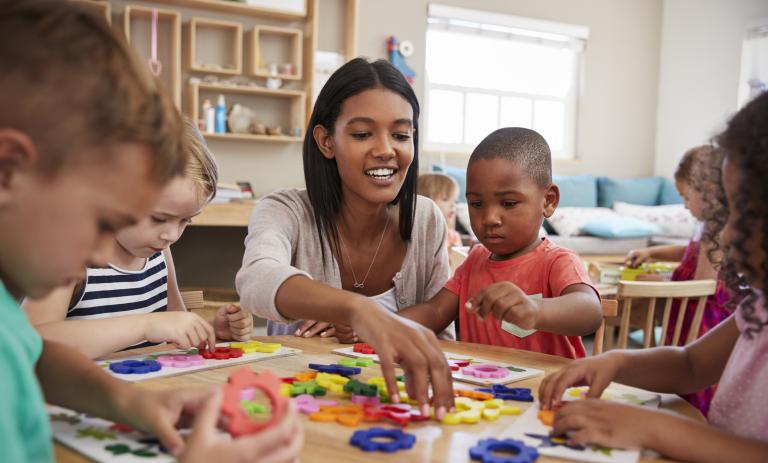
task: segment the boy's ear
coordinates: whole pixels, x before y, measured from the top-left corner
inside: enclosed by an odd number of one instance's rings
[[[39,156],[36,146],[28,135],[18,130],[9,128],[0,128],[0,202],[4,197],[6,193],[10,189],[12,181],[17,174],[22,170],[27,169],[38,162]]]
[[[324,126],[319,124],[313,127],[312,134],[319,149],[324,157],[328,159],[332,159],[336,156],[333,151],[333,140],[332,136]]]
[[[550,184],[546,189],[545,193],[544,202],[543,214],[545,218],[550,218],[555,211],[559,203],[560,194],[558,186],[554,184]]]

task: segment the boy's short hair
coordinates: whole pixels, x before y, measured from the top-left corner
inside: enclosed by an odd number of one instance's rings
[[[501,158],[515,163],[535,182],[542,187],[546,187],[552,183],[551,162],[551,151],[546,141],[540,134],[533,130],[519,127],[509,127],[496,130],[484,138],[471,154],[469,161],[470,166],[474,161]]]
[[[218,167],[215,158],[206,143],[194,122],[190,118],[186,117],[184,119],[185,124],[184,143],[189,153],[189,158],[184,171],[184,175],[192,180],[198,185],[209,200],[214,198],[218,181]]]
[[[456,199],[459,189],[459,185],[454,179],[447,175],[439,173],[426,173],[419,175],[417,185],[418,194],[426,196],[432,199],[441,199],[443,198]]]
[[[160,185],[183,170],[187,157],[182,145],[183,126],[177,110],[120,37],[112,31],[103,16],[80,7],[73,2],[57,0],[0,0],[0,108],[0,127],[17,129],[32,139],[39,153],[43,173],[53,175],[68,162],[97,163],[109,161],[117,145],[125,143],[140,143],[152,152],[151,178]]]

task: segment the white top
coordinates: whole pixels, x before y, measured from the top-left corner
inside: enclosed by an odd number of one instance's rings
[[[397,313],[398,311],[395,288],[393,287],[383,293],[371,297],[369,298],[378,303],[379,305],[393,313]]]

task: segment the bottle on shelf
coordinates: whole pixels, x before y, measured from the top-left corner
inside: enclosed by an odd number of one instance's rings
[[[215,133],[227,133],[227,116],[226,105],[224,95],[220,94],[218,97],[218,100],[215,112]]]
[[[216,129],[215,124],[216,115],[215,117],[215,110],[209,99],[205,99],[202,105],[202,111],[204,123],[204,131],[207,133],[215,133]]]

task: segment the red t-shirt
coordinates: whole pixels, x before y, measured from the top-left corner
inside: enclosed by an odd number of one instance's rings
[[[475,246],[461,266],[457,268],[452,278],[446,283],[445,288],[459,297],[460,341],[503,346],[571,358],[584,358],[586,353],[580,337],[560,335],[548,332],[539,331],[522,338],[513,335],[503,330],[499,321],[488,315],[484,321],[475,314],[469,314],[465,308],[465,303],[483,288],[495,282],[506,281],[512,282],[530,296],[538,295],[544,298],[558,297],[568,286],[581,283],[593,286],[581,261],[575,252],[558,246],[543,237],[542,243],[531,252],[515,258],[503,261],[490,260],[491,252],[482,245]]]

